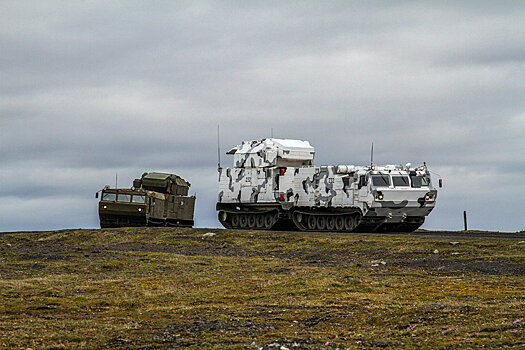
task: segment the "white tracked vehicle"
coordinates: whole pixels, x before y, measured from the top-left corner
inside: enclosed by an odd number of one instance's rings
[[[413,231],[420,227],[435,205],[437,190],[433,185],[427,164],[414,168],[409,165],[364,166],[344,165],[315,167],[313,163],[315,151],[308,141],[269,138],[252,141],[246,141],[226,153],[234,155],[234,167],[224,169],[219,166],[219,193],[216,207],[220,223],[227,228],[274,229],[299,229],[305,231],[409,232]]]

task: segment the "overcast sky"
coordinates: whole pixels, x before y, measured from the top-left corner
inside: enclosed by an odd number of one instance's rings
[[[196,227],[219,227],[215,210],[217,187],[217,123],[221,126],[222,166],[231,166],[232,158],[223,153],[243,140],[269,137],[273,127],[274,137],[307,140],[316,148],[316,165],[368,164],[373,140],[376,164],[425,163],[443,178],[444,188],[439,191],[437,206],[423,227],[429,229],[462,229],[462,212],[467,209],[470,229],[517,231],[525,229],[525,2],[496,1],[383,1],[216,1],[135,1],[1,1],[0,12],[0,231],[99,227],[95,192],[107,184],[114,186],[116,172],[120,187],[130,187],[133,179],[146,171],[176,172],[192,183],[191,192],[197,193]]]

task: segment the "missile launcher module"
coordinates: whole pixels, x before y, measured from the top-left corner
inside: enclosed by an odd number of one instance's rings
[[[219,193],[216,207],[220,223],[227,228],[272,229],[297,229],[305,231],[405,232],[411,232],[420,227],[435,205],[437,193],[426,165],[414,168],[409,165],[364,166],[344,165],[315,167],[313,163],[315,151],[308,141],[269,138],[244,142],[226,153],[234,155],[234,167],[224,169],[219,166]]]

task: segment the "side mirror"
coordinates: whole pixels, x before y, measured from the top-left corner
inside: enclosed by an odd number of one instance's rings
[[[442,179],[439,179],[439,188],[442,188],[443,184]]]
[[[99,195],[98,192],[96,192],[95,197],[96,198],[98,199]]]

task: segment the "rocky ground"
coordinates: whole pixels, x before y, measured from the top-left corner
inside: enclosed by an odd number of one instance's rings
[[[72,230],[0,234],[0,347],[27,349],[98,348],[153,349],[183,348],[278,349],[361,349],[398,348],[420,349],[489,348],[525,348],[525,234],[498,234],[420,233],[411,235],[278,232],[161,228],[125,228],[98,230]]]

